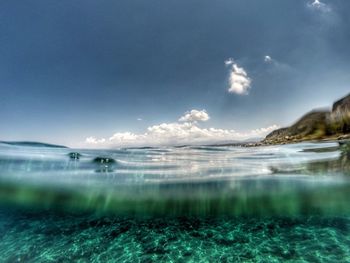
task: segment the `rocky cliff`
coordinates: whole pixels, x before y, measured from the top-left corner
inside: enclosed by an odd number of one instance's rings
[[[331,129],[332,129],[337,133],[342,133],[346,134],[350,133],[350,93],[349,95],[337,101],[333,104],[332,111],[330,115],[330,123]]]

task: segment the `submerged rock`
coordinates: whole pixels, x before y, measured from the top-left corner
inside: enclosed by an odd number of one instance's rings
[[[114,167],[117,161],[112,158],[108,157],[97,157],[95,158],[94,158],[93,162],[98,165],[98,167],[95,171],[95,172],[100,173],[109,173],[114,171]]]
[[[71,158],[70,159],[76,160],[80,159],[80,158],[82,155],[80,153],[76,152],[72,152],[67,155]]]
[[[350,164],[350,140],[346,140],[342,141],[339,141],[340,148],[342,155],[342,156],[346,156],[347,158],[347,160]]]
[[[113,164],[117,162],[112,158],[106,157],[97,157],[95,158],[94,158],[93,162],[99,164]]]
[[[327,175],[334,174],[332,175],[340,174],[350,176],[350,141],[344,141],[339,141],[339,146],[335,146],[322,148],[310,149],[303,150],[303,152],[312,152],[317,153],[334,152],[339,151],[339,157],[335,159],[319,160],[311,161],[307,163],[294,165],[286,165],[282,167],[270,167],[271,172],[274,174],[284,174],[323,175]]]

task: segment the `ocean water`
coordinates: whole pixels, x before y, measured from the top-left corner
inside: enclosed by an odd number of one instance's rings
[[[25,146],[0,144],[0,234],[0,262],[350,262],[350,154],[347,145],[341,147],[335,142],[322,143],[304,143],[288,145],[247,148],[243,147],[181,147],[102,150],[90,150]]]

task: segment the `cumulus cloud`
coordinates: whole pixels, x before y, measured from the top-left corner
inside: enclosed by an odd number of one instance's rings
[[[308,5],[309,8],[320,11],[325,12],[329,12],[331,11],[331,7],[328,5],[324,3],[319,0],[314,0],[313,2],[309,2]]]
[[[210,118],[208,114],[205,110],[195,110],[195,109],[185,113],[185,115],[179,118],[179,121],[182,122],[190,122],[203,121],[208,121]]]
[[[241,95],[247,95],[251,86],[251,79],[249,78],[247,73],[244,68],[239,66],[238,64],[234,62],[234,60],[230,58],[231,59],[229,59],[225,61],[225,65],[230,66],[229,85],[228,92],[231,93],[235,93]]]
[[[113,134],[108,140],[91,137],[86,139],[86,143],[95,147],[118,147],[141,146],[154,146],[171,145],[194,144],[203,144],[224,141],[242,140],[250,138],[262,137],[273,130],[277,129],[278,125],[273,125],[269,127],[257,129],[245,132],[238,132],[234,130],[213,128],[203,128],[198,124],[199,119],[193,120],[194,119],[189,117],[188,121],[181,120],[181,122],[163,123],[158,125],[154,125],[147,128],[146,132],[137,134],[138,133],[122,132]],[[209,116],[205,111],[191,110],[179,119],[180,120],[188,114],[201,112],[202,114],[201,120],[208,120]],[[197,116],[196,114],[192,114],[192,116]]]

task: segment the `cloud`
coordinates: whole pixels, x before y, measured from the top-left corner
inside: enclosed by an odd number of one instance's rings
[[[224,62],[225,65],[228,66],[234,63],[234,60],[231,58],[230,58],[225,61]]]
[[[308,3],[308,7],[314,10],[317,10],[323,12],[328,12],[332,11],[331,7],[328,5],[324,3],[319,0],[313,0],[315,1],[311,2]]]
[[[165,146],[163,145],[203,144],[227,141],[242,140],[251,138],[262,137],[273,130],[277,129],[278,125],[273,125],[269,127],[257,129],[246,132],[238,132],[234,130],[211,128],[204,128],[200,127],[198,122],[190,118],[190,121],[181,122],[163,123],[158,125],[154,125],[147,128],[146,132],[140,134],[128,132],[121,132],[113,134],[108,140],[102,139],[97,139],[94,137],[90,137],[85,140],[87,145],[93,145],[93,147],[119,147],[142,146]],[[204,111],[193,110],[190,111],[180,118],[184,117],[193,112],[202,114],[202,120],[209,120],[209,115]]]
[[[315,41],[320,42],[325,40],[323,38],[328,36],[330,30],[334,30],[336,27],[341,26],[342,19],[336,11],[332,6],[330,1],[326,3],[319,0],[308,0],[312,2],[307,2],[307,7],[310,11],[311,17],[314,22],[312,25],[314,30],[309,34],[315,34]]]
[[[179,118],[179,121],[182,122],[195,122],[200,121],[204,122],[209,120],[210,118],[208,114],[205,110],[195,110],[195,109],[185,113],[185,115]]]
[[[140,118],[137,118],[137,121],[142,121],[144,119]]]
[[[228,92],[231,93],[235,93],[241,95],[247,95],[251,86],[251,79],[249,78],[247,73],[244,68],[240,67],[237,63],[236,64],[232,58],[229,59],[225,61],[225,65],[230,65],[231,69],[229,77],[229,85]]]
[[[269,55],[265,55],[264,57],[264,61],[266,65],[267,63],[266,70],[271,73],[282,72],[290,72],[293,70],[292,67],[285,63],[279,61]]]
[[[109,139],[109,141],[114,141],[118,142],[122,144],[126,142],[135,141],[139,140],[141,137],[141,135],[134,134],[129,132],[124,132],[122,133],[116,133],[112,135]]]
[[[274,60],[268,55],[267,54],[264,58],[264,60],[266,63],[270,63]]]
[[[91,144],[101,144],[106,142],[107,141],[103,138],[99,139],[97,139],[94,137],[89,137],[87,138],[86,139],[86,143]]]

